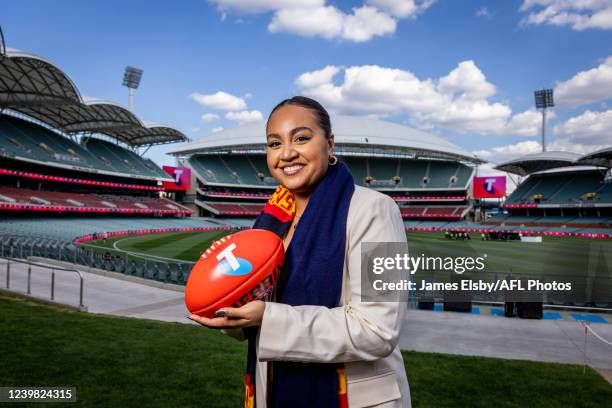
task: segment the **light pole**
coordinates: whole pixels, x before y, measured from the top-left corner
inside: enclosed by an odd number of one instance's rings
[[[538,109],[542,109],[542,151],[545,152],[546,150],[546,122],[547,108],[554,107],[553,93],[553,89],[543,89],[534,92],[536,108]]]
[[[129,66],[127,66],[124,74],[123,81],[122,85],[128,87],[128,107],[130,111],[133,111],[133,90],[137,89],[139,86],[141,78],[142,78],[143,70]]]
[[[1,26],[0,27],[0,54],[6,54],[6,49],[4,35]]]

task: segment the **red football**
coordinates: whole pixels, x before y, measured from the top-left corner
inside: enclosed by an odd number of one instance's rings
[[[284,260],[284,248],[281,239],[275,234],[266,230],[251,229],[238,232],[222,238],[212,244],[210,248],[203,252],[190,273],[185,290],[185,301],[187,308],[191,313],[211,318],[218,309],[225,307],[238,307],[258,298],[272,289]]]

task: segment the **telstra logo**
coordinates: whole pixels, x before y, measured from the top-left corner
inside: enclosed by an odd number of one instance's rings
[[[234,276],[241,276],[251,273],[253,268],[251,263],[245,259],[236,257],[233,252],[236,248],[236,243],[231,243],[228,247],[221,251],[216,257],[218,261],[220,261],[215,271],[217,273]]]

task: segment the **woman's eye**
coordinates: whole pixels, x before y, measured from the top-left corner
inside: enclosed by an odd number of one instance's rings
[[[279,142],[275,141],[271,142],[270,142],[266,145],[270,148],[274,148],[279,146],[280,144]]]
[[[295,142],[305,142],[311,139],[309,138],[311,137],[305,136],[297,136],[295,140],[297,141]]]

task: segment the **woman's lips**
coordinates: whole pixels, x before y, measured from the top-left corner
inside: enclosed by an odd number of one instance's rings
[[[283,168],[282,170],[284,174],[290,176],[294,175],[300,171],[304,166],[305,165],[300,164],[298,165],[294,165]]]

